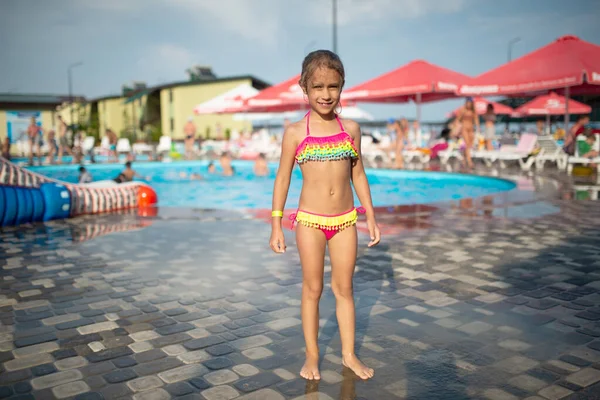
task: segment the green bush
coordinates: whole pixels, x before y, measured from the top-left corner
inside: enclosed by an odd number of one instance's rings
[[[160,137],[163,135],[162,128],[159,124],[158,126],[151,125],[149,131],[150,135],[149,136],[150,141],[153,143],[157,143],[160,141]]]

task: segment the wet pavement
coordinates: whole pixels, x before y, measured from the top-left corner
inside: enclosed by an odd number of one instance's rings
[[[299,308],[301,272],[292,232],[286,232],[289,253],[278,257],[267,246],[270,229],[264,210],[245,214],[204,210],[159,210],[155,216],[140,216],[130,212],[1,230],[0,237],[0,398],[150,399],[265,400],[296,399],[487,399],[491,400],[600,399],[600,202],[561,200],[563,184],[548,177],[518,177],[519,190],[498,195],[439,204],[382,208],[378,210],[384,237],[382,244],[369,250],[362,234],[355,278],[358,355],[375,370],[375,378],[363,383],[342,367],[329,266],[325,270],[326,285],[321,304],[322,382],[306,382],[297,375],[303,361],[303,342]],[[364,221],[359,222],[359,232],[365,231]]]

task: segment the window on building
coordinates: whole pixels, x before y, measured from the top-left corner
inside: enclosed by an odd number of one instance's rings
[[[169,102],[172,103],[173,101],[173,90],[171,90],[173,89],[169,90]]]
[[[170,120],[170,129],[172,135],[174,132],[174,118],[171,117]]]

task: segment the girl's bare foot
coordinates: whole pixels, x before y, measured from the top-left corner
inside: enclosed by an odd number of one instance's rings
[[[342,363],[343,366],[348,368],[352,370],[359,378],[364,379],[371,379],[374,375],[374,370],[366,366],[357,358],[355,354],[349,354],[343,356]]]
[[[305,363],[300,372],[300,376],[308,380],[321,380],[318,364],[319,360],[319,355],[313,356],[307,354]]]

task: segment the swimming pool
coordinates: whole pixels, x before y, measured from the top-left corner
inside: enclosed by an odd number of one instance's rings
[[[224,209],[271,208],[271,200],[277,163],[270,164],[270,175],[263,177],[254,176],[251,162],[233,161],[236,172],[232,177],[221,176],[217,167],[217,174],[207,174],[208,161],[190,161],[185,162],[159,163],[155,162],[141,163],[134,163],[133,167],[157,191],[160,207],[183,207]],[[421,204],[483,196],[513,189],[516,185],[510,181],[495,178],[438,172],[406,171],[368,169],[367,173],[373,196],[374,206]],[[58,166],[30,167],[29,169],[49,177],[68,182],[77,183],[78,165],[62,165]],[[122,164],[95,164],[85,166],[95,180],[114,179],[123,168]],[[302,183],[300,170],[295,167],[286,208],[297,208]],[[204,179],[198,180],[188,179],[191,173],[201,174]]]

